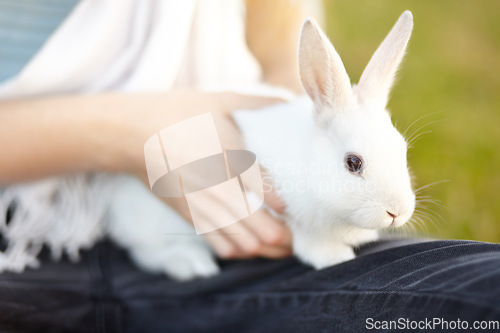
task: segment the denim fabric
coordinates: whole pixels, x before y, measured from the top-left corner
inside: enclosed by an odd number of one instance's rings
[[[140,272],[130,261],[124,252],[108,242],[103,242],[83,253],[82,260],[78,263],[44,261],[41,269],[29,270],[22,274],[5,273],[0,276],[0,332],[365,332],[367,317],[376,320],[396,320],[401,317],[416,320],[439,318],[450,320],[500,320],[500,245],[468,241],[449,240],[412,242],[384,241],[360,248],[357,259],[320,271],[315,271],[292,258],[281,260],[222,261],[222,274],[213,278],[182,283],[177,283],[163,276]]]

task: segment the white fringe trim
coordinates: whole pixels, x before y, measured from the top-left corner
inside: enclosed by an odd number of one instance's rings
[[[53,258],[58,260],[65,252],[72,261],[77,261],[79,257],[79,250],[91,247],[98,240],[104,235],[106,211],[108,206],[110,193],[115,177],[103,174],[78,174],[74,175],[47,179],[31,183],[15,185],[0,189],[0,231],[7,242],[7,249],[0,253],[0,271],[22,272],[26,267],[35,268],[39,267],[39,262],[37,258],[44,244],[50,248]],[[13,208],[13,214],[8,224],[6,218],[9,207]]]

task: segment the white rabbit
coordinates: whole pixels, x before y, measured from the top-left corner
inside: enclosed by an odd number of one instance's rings
[[[294,252],[303,261],[319,269],[354,258],[353,246],[377,239],[377,229],[401,226],[411,217],[415,204],[406,162],[406,142],[394,127],[385,108],[394,75],[401,60],[412,29],[412,14],[407,11],[401,17],[368,64],[357,87],[352,88],[340,58],[325,36],[311,19],[304,23],[300,39],[299,64],[302,82],[310,98],[302,97],[291,102],[257,111],[238,111],[233,117],[243,133],[248,149],[256,154],[262,165],[268,169],[287,207],[285,218],[293,233]],[[210,276],[218,273],[219,269],[210,248],[184,219],[159,199],[138,180],[130,176],[101,176],[88,178],[82,175],[32,185],[29,189],[30,193],[41,193],[46,203],[40,207],[54,207],[54,193],[58,184],[59,203],[55,208],[69,213],[76,211],[77,219],[64,215],[58,223],[46,221],[47,230],[38,228],[19,229],[18,222],[40,212],[33,212],[33,200],[17,201],[16,212],[8,228],[5,220],[0,222],[10,240],[18,236],[13,250],[0,255],[0,270],[22,270],[26,266],[36,266],[39,243],[36,251],[26,252],[26,246],[44,232],[52,249],[58,252],[64,247],[76,256],[79,248],[89,246],[103,233],[108,234],[114,241],[127,249],[136,263],[148,271],[161,272],[180,280]],[[0,199],[0,208],[4,210],[26,191],[21,186],[6,189]],[[96,220],[105,207],[109,197],[108,223],[104,226],[82,223]],[[80,221],[81,229],[71,225],[69,231],[64,227],[71,223]],[[84,214],[90,207],[94,208],[95,214]],[[17,252],[26,254],[22,259]]]
[[[389,115],[385,108],[396,70],[402,58],[413,27],[411,12],[405,11],[373,56],[363,73],[358,86],[351,87],[350,81],[339,55],[313,20],[307,20],[302,27],[299,49],[299,67],[302,83],[310,98],[303,98],[290,103],[257,111],[239,111],[233,116],[245,138],[248,149],[256,154],[261,164],[270,171],[271,177],[286,205],[286,221],[292,230],[294,253],[303,261],[319,269],[354,258],[353,247],[377,239],[379,229],[401,226],[409,220],[415,208],[415,196],[412,190],[406,159],[407,144],[402,136],[393,126]]]
[[[310,98],[304,97],[288,103],[255,111],[238,111],[233,116],[242,132],[248,149],[256,154],[261,164],[268,169],[287,207],[286,220],[292,231],[294,253],[303,261],[319,269],[354,258],[353,246],[378,239],[377,229],[400,226],[410,219],[415,206],[415,196],[412,190],[406,162],[406,142],[394,127],[385,109],[391,85],[412,30],[412,14],[407,11],[401,17],[368,64],[357,87],[352,88],[341,59],[314,21],[308,20],[303,24],[299,49],[299,66],[302,83]],[[192,228],[174,211],[159,201],[141,183],[125,177],[115,192],[111,207],[108,232],[115,241],[128,249],[138,265],[150,271],[160,271],[179,279],[215,275],[219,271],[212,255],[201,237],[187,237],[178,234],[192,232]]]

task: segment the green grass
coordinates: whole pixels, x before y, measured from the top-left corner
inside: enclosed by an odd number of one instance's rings
[[[430,187],[426,194],[441,202],[442,207],[426,205],[442,216],[435,221],[427,220],[425,228],[418,229],[435,237],[469,239],[496,242],[500,241],[500,156],[499,152],[500,136],[500,1],[432,0],[406,1],[401,0],[355,1],[349,0],[333,1],[325,0],[326,23],[327,33],[343,60],[352,81],[357,82],[370,57],[403,11],[407,9],[412,11],[414,18],[414,31],[388,107],[398,128],[402,131],[414,121],[424,116],[412,129],[431,123],[420,131],[433,131],[421,136],[409,153],[409,163],[416,178],[415,187],[442,180],[450,181]]]

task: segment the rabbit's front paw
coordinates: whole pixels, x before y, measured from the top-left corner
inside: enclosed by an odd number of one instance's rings
[[[356,258],[353,249],[349,246],[344,245],[340,246],[337,246],[325,249],[324,251],[317,251],[313,253],[307,253],[307,262],[311,264],[315,269],[321,269],[339,264],[341,263]]]
[[[327,243],[315,242],[310,241],[307,239],[302,239],[299,237],[294,238],[294,252],[301,261],[312,266],[316,269],[321,269],[342,263],[355,258],[355,254],[352,247],[343,243],[331,241]]]
[[[185,281],[197,278],[204,278],[216,275],[220,271],[210,250],[203,244],[199,244],[195,242],[185,242],[185,244],[177,244],[165,245],[161,248],[152,247],[133,249],[130,252],[135,262],[144,269],[151,272],[162,272],[176,280]]]

